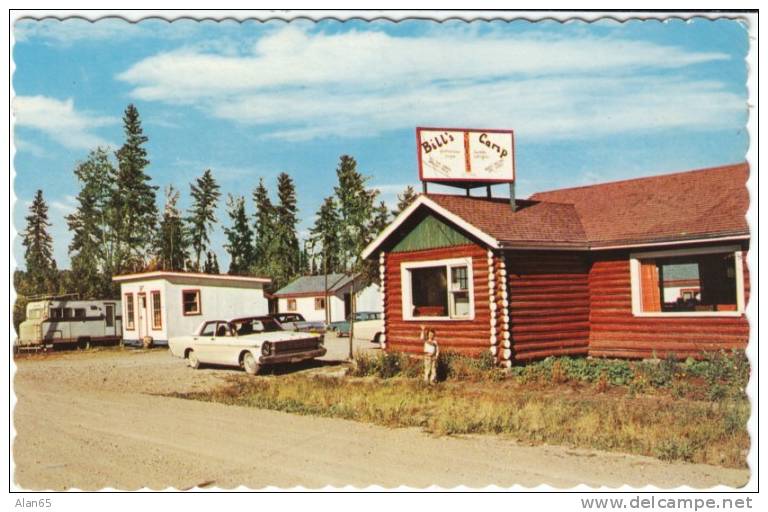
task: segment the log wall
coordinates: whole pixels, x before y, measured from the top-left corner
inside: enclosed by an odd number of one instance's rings
[[[590,296],[589,283],[589,267],[586,255],[574,252],[530,251],[507,252],[506,263],[508,278],[512,358],[517,361],[523,361],[561,355],[586,355],[588,351],[590,324],[589,319]]]

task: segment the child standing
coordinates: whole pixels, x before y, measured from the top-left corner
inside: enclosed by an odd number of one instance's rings
[[[436,383],[437,379],[437,362],[439,354],[439,346],[436,339],[436,332],[433,328],[427,329],[423,326],[421,326],[421,331],[420,338],[424,343],[424,379],[426,383],[431,384]]]

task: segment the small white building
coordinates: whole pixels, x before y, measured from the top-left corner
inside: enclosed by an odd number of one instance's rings
[[[268,303],[263,287],[272,281],[266,278],[179,272],[155,271],[113,277],[113,281],[120,283],[123,310],[122,335],[125,344],[141,345],[146,336],[151,338],[153,344],[165,345],[171,337],[192,334],[202,321],[268,314]]]
[[[301,313],[307,321],[316,322],[333,322],[346,320],[351,311],[351,294],[354,287],[356,294],[356,311],[365,312],[381,312],[383,308],[383,297],[379,285],[375,284],[363,286],[361,276],[354,276],[346,274],[335,273],[327,275],[327,281],[325,275],[300,277],[276,292],[273,296],[278,299],[278,313]],[[326,317],[326,307],[328,307],[329,318]],[[326,305],[326,294],[329,299]]]

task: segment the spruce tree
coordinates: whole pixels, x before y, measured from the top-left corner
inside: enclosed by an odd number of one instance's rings
[[[295,186],[290,176],[286,173],[281,173],[277,178],[278,202],[274,209],[274,223],[273,234],[268,253],[270,262],[276,273],[272,275],[274,284],[278,288],[286,284],[298,274],[300,254],[299,245],[295,227],[298,222],[298,213]]]
[[[56,265],[53,255],[53,240],[49,232],[51,225],[48,219],[48,207],[44,200],[42,190],[37,190],[29,210],[29,215],[25,217],[27,223],[26,228],[22,234],[22,244],[25,248],[26,279],[29,284],[29,294],[36,294],[51,293],[55,291],[57,274]]]
[[[337,171],[338,184],[334,189],[339,204],[340,228],[339,244],[342,256],[342,264],[345,271],[350,272],[356,272],[363,266],[360,254],[372,237],[369,232],[375,201],[378,191],[365,189],[368,178],[363,176],[357,169],[357,163],[353,157],[346,155],[341,155]]]
[[[112,259],[113,235],[109,220],[111,213],[110,201],[113,194],[112,181],[115,171],[106,149],[98,148],[89,154],[88,158],[76,167],[75,174],[82,187],[77,197],[78,206],[74,212],[66,217],[68,227],[73,237],[69,247],[73,284],[81,298],[109,298],[115,296],[114,286],[111,281],[113,263]]]
[[[157,251],[155,255],[161,270],[172,271],[183,271],[187,260],[189,256],[188,251],[189,245],[182,217],[177,205],[180,193],[172,186],[167,186],[165,193],[166,200],[163,214],[159,223],[159,228],[157,234],[156,247]]]
[[[253,199],[255,207],[255,220],[253,257],[254,263],[252,267],[252,272],[258,274],[263,272],[263,270],[269,266],[268,258],[270,245],[275,223],[275,211],[262,178],[260,178],[259,183],[253,193]]]
[[[310,232],[310,239],[315,255],[319,250],[319,256],[316,269],[317,273],[330,273],[337,272],[340,268],[340,261],[339,257],[340,251],[339,239],[340,221],[336,203],[333,197],[327,197],[324,201],[317,213],[315,223]]]
[[[220,272],[216,254],[209,250],[206,254],[206,260],[204,264],[203,272],[207,274],[219,274]]]
[[[392,216],[397,216],[408,207],[411,203],[417,199],[418,195],[412,186],[408,185],[404,190],[402,194],[398,194],[398,203],[396,209],[392,211]]]
[[[212,175],[211,169],[207,169],[200,178],[190,185],[192,200],[192,205],[188,213],[187,221],[190,243],[195,256],[194,271],[200,271],[201,256],[208,247],[209,239],[209,231],[217,221],[215,212],[220,194],[219,187]]]
[[[155,224],[157,217],[157,212],[155,192],[157,187],[150,184],[151,178],[144,172],[149,162],[144,144],[149,140],[143,133],[138,111],[133,104],[129,104],[124,113],[123,118],[125,141],[123,145],[116,153],[118,165],[111,202],[111,223],[115,232],[116,243],[114,273],[120,273],[139,269],[143,267],[148,255],[152,252],[152,243],[155,238]]]
[[[246,274],[250,269],[253,262],[253,253],[254,249],[253,238],[253,233],[249,223],[245,208],[245,201],[243,197],[235,197],[228,195],[227,202],[228,212],[231,222],[231,226],[223,228],[228,241],[224,246],[230,256],[229,274]]]

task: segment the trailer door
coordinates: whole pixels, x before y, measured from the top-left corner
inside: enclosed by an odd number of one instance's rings
[[[105,307],[105,336],[116,336],[115,315],[115,304],[111,303],[107,303],[104,307]]]

